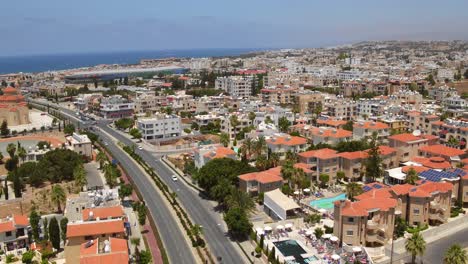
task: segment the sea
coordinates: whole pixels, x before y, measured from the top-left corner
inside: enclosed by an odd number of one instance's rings
[[[188,50],[166,50],[144,51],[134,51],[112,52],[63,54],[36,55],[18,56],[10,56],[0,57],[0,74],[15,73],[21,72],[26,73],[31,73],[70,69],[93,66],[101,64],[137,64],[142,59],[154,59],[172,57],[176,57],[180,58],[185,57],[194,58],[211,57],[236,56],[250,52],[259,51],[259,49],[192,49]]]

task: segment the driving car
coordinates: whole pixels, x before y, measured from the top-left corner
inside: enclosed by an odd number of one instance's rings
[[[172,175],[172,180],[174,181],[178,181],[178,179],[176,175]]]

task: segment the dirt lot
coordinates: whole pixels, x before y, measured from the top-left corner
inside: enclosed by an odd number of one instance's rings
[[[464,93],[468,93],[468,80],[463,80],[459,82],[451,83],[448,85],[451,87],[455,87],[460,95]]]
[[[12,192],[9,193],[10,201],[3,201],[4,196],[2,194],[2,200],[0,203],[0,219],[10,215],[15,214],[20,214],[29,215],[31,209],[34,205],[41,214],[45,214],[52,213],[57,211],[57,205],[51,202],[50,197],[52,185],[50,183],[46,183],[43,187],[39,188],[32,188],[27,184],[26,190],[23,194],[22,199],[14,199],[14,193]],[[72,193],[77,193],[78,191],[73,181],[72,182],[64,183],[59,184],[63,187],[67,196]],[[61,205],[63,211],[66,204]]]

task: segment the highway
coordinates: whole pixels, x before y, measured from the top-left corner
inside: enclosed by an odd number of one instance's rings
[[[156,158],[149,152],[145,150],[135,150],[155,171],[168,186],[171,190],[176,192],[178,199],[185,209],[195,224],[201,225],[205,239],[209,247],[211,252],[218,263],[246,263],[245,256],[241,255],[239,247],[229,237],[221,215],[215,211],[210,201],[204,199],[195,191],[190,187],[181,181],[175,182],[172,179],[173,172],[158,158]],[[82,128],[87,127],[99,127],[98,131],[99,136],[109,143],[107,147],[112,153],[130,173],[142,195],[151,213],[154,217],[165,246],[172,263],[193,263],[193,257],[189,256],[188,250],[184,250],[179,247],[186,244],[178,227],[173,223],[168,223],[176,220],[166,221],[172,218],[167,208],[162,205],[161,197],[154,195],[155,191],[153,186],[145,176],[136,169],[134,163],[129,161],[130,158],[102,131],[104,131],[119,141],[127,145],[132,145],[136,143],[107,126],[109,122],[103,121],[98,121],[96,125],[83,125],[82,121],[77,119],[74,112],[66,108],[60,107],[61,112],[72,118],[76,121],[80,122]]]
[[[155,186],[151,179],[148,178],[135,163],[116,143],[113,139],[98,129],[93,128],[93,132],[99,135],[100,139],[108,143],[106,147],[112,153],[113,157],[119,161],[121,166],[125,168],[140,192],[145,203],[150,212],[153,219],[156,224],[169,259],[170,263],[197,263],[192,253],[191,248],[185,237],[185,231],[176,224],[178,220],[166,205],[162,197],[156,193]],[[69,118],[73,123],[78,124],[83,128],[90,125],[84,125],[82,121],[78,119],[73,111],[61,108],[61,112]]]

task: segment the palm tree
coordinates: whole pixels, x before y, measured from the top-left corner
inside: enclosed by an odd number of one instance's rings
[[[231,192],[227,197],[226,199],[226,203],[229,208],[240,208],[246,211],[251,211],[254,209],[255,205],[253,200],[251,196],[245,192],[241,191],[237,188],[233,188]]]
[[[264,136],[259,136],[254,146],[256,155],[259,156],[263,153],[264,153],[267,147],[267,145],[266,140]]]
[[[271,163],[272,167],[277,167],[279,163],[280,159],[280,157],[278,153],[274,152],[275,153],[271,153],[269,159]]]
[[[76,166],[73,172],[73,176],[76,184],[80,189],[80,191],[82,191],[84,186],[88,183],[87,182],[86,173],[82,164],[81,164],[77,166]]]
[[[297,162],[297,154],[291,151],[287,151],[286,154],[286,155],[285,159],[288,160],[289,160],[295,163]]]
[[[410,167],[410,168],[407,173],[405,181],[406,183],[414,185],[419,178],[416,171],[413,167]]]
[[[229,143],[230,143],[230,139],[228,134],[226,133],[221,133],[220,136],[220,142],[224,147],[228,147]]]
[[[466,250],[462,248],[459,244],[453,244],[447,251],[444,256],[444,263],[447,264],[464,264],[468,263],[468,254]]]
[[[251,138],[246,138],[248,139],[245,139],[243,143],[243,147],[245,147],[245,152],[247,160],[251,159],[250,158],[253,145],[253,140],[252,142]]]
[[[24,147],[20,146],[18,149],[17,154],[19,158],[20,158],[23,163],[24,163],[25,159],[27,155],[27,153]]]
[[[112,188],[116,186],[117,184],[117,177],[118,177],[116,169],[112,164],[106,164],[104,167],[104,176],[109,187]]]
[[[97,154],[96,159],[96,161],[98,161],[100,166],[100,170],[101,168],[102,170],[104,163],[105,162],[107,161],[107,157],[103,151],[101,151]]]
[[[268,161],[265,155],[260,155],[259,157],[258,155],[256,162],[255,161],[255,166],[260,170],[266,170],[266,169],[268,166]]]
[[[64,189],[59,185],[57,184],[52,187],[51,200],[52,202],[57,204],[58,212],[62,212],[61,205],[62,203],[66,201],[66,195]]]
[[[362,187],[360,184],[353,182],[351,182],[347,184],[346,187],[347,198],[353,201],[355,196],[356,196],[362,193],[363,191]]]
[[[195,237],[199,237],[197,236],[201,235],[202,231],[202,226],[198,224],[194,224],[191,228],[190,233],[191,231],[191,234]]]
[[[286,162],[281,168],[281,174],[283,178],[283,179],[288,180],[289,187],[293,187],[291,185],[294,172],[294,170],[293,163],[290,161],[286,161]]]
[[[234,133],[234,138],[236,138],[237,134],[237,127],[239,124],[238,116],[236,115],[231,115],[229,121],[230,119],[230,125],[232,126]]]
[[[424,239],[420,233],[416,232],[417,233],[413,233],[412,237],[411,237],[406,240],[405,247],[406,251],[410,253],[412,256],[412,263],[414,264],[416,259],[416,256],[421,255],[423,255],[426,249],[426,243]]]
[[[16,145],[13,143],[9,143],[7,146],[6,150],[10,157],[11,158],[13,158],[15,155],[16,149]]]

